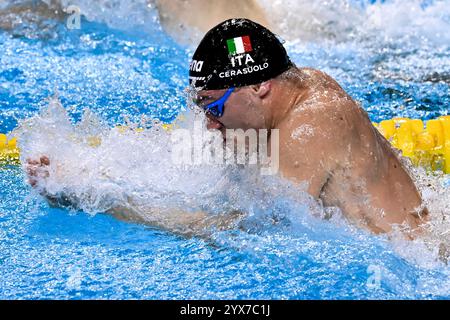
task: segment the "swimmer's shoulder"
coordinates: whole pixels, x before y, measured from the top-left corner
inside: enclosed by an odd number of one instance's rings
[[[286,123],[285,127],[290,132],[315,132],[311,137],[315,145],[319,144],[327,148],[338,149],[346,148],[347,143],[352,140],[358,129],[356,125],[361,120],[361,109],[358,105],[337,83],[333,78],[322,71],[311,68],[299,68],[300,71],[310,78],[308,81],[308,92],[305,98],[291,110],[289,119]],[[293,137],[299,136],[292,133]]]
[[[340,120],[342,117],[354,120],[357,115],[364,111],[354,99],[340,86],[338,82],[325,72],[317,69],[306,67],[302,67],[297,69],[299,71],[305,87],[307,87],[307,93],[301,103],[296,106],[293,111],[293,115],[297,113],[300,117],[304,116],[309,117],[314,116],[316,112],[322,118],[330,117],[330,121]]]
[[[318,90],[322,89],[323,90],[334,90],[338,92],[345,93],[343,89],[335,79],[325,72],[320,70],[308,67],[302,67],[297,69],[303,74],[305,79],[307,79],[308,84],[311,88],[315,88]]]
[[[300,121],[307,120],[304,118],[317,118],[334,122],[344,117],[349,119],[354,117],[356,113],[359,113],[361,108],[339,85],[334,79],[322,71],[309,68],[305,71],[309,74],[310,80],[309,78],[307,85],[307,92],[305,95],[293,109],[290,115],[294,118],[298,118]]]

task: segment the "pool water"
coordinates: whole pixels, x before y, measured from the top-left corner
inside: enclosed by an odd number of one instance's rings
[[[449,267],[436,258],[437,249],[418,242],[391,241],[351,227],[342,219],[323,220],[314,214],[317,210],[304,193],[290,195],[291,186],[269,179],[263,188],[254,187],[245,174],[236,178],[232,171],[229,184],[215,186],[223,170],[194,168],[184,172],[170,167],[166,133],[150,128],[145,135],[116,135],[108,128],[120,124],[142,122],[142,115],[169,123],[186,110],[184,90],[187,85],[187,69],[195,45],[178,44],[165,33],[158,21],[157,9],[143,1],[78,1],[83,15],[80,29],[68,30],[64,21],[35,12],[33,23],[23,15],[23,24],[0,30],[0,132],[7,134],[22,124],[22,145],[25,155],[45,153],[73,164],[68,178],[53,182],[53,188],[69,188],[83,196],[87,190],[97,190],[93,199],[87,197],[80,211],[52,208],[28,185],[22,167],[9,165],[0,167],[0,299],[372,299],[450,299]],[[259,1],[263,8],[270,9],[288,50],[297,65],[314,67],[329,73],[366,109],[373,122],[401,115],[425,120],[448,114],[450,103],[450,33],[450,1],[316,1]],[[209,208],[218,211],[237,206],[252,212],[248,230],[216,231],[210,239],[188,238],[140,224],[121,221],[101,212],[116,195],[134,194],[151,205]],[[432,207],[445,217],[450,215],[450,178],[441,175],[431,176],[417,170],[414,178]],[[94,151],[67,139],[67,135],[100,134],[105,144]],[[197,195],[196,188],[210,188],[225,198]],[[74,183],[69,177],[79,177],[78,164],[93,173]],[[271,227],[267,220],[270,215],[278,215],[284,223]],[[99,178],[104,167],[114,176],[113,183]],[[442,243],[448,241],[448,225],[441,224]],[[56,94],[65,111],[49,99]],[[24,120],[32,117],[32,125],[24,126]],[[0,4],[0,12],[8,6],[7,2]]]

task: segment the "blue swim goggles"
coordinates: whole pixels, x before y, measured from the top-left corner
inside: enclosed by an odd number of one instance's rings
[[[224,110],[224,105],[231,94],[235,89],[236,88],[229,88],[222,97],[215,101],[204,106],[200,107],[206,112],[217,118],[218,118],[222,117]]]

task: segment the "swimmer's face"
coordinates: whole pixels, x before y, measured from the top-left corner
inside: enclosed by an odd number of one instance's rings
[[[264,113],[264,109],[262,105],[262,101],[254,87],[256,86],[248,86],[246,87],[236,88],[231,94],[224,105],[223,115],[221,117],[217,118],[208,113],[206,115],[208,120],[207,127],[209,129],[216,129],[225,133],[225,129],[241,129],[246,130],[252,128],[254,129],[265,128]],[[198,93],[198,99],[200,107],[218,100],[225,94],[227,90],[203,90]]]

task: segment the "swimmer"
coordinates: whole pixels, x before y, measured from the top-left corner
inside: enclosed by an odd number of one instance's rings
[[[411,240],[423,233],[423,226],[430,218],[414,183],[387,140],[374,128],[366,112],[343,90],[335,80],[323,72],[309,68],[299,68],[293,64],[279,39],[265,27],[246,19],[230,19],[216,26],[206,34],[193,55],[189,77],[191,86],[195,92],[194,100],[200,109],[206,112],[208,130],[244,129],[279,129],[279,175],[296,183],[307,182],[307,192],[324,206],[339,207],[349,222],[378,234],[391,232],[394,225],[402,226],[406,237]],[[182,213],[171,213],[166,216],[155,210],[151,224],[188,235],[197,234],[213,226],[217,226],[221,229],[234,228],[243,214],[238,213],[213,217],[203,212],[190,217]],[[49,158],[42,157],[38,160],[28,159],[27,168],[30,185],[37,187],[38,178],[45,178],[48,174]],[[126,219],[139,220],[140,212],[152,209],[138,208],[131,203],[127,206],[110,210],[112,214]],[[52,203],[62,205],[76,203],[76,199],[53,199],[47,196]],[[164,224],[160,218],[168,220]],[[45,190],[39,190],[45,196]]]
[[[335,80],[325,73],[311,68],[299,68],[292,63],[283,46],[274,34],[263,26],[246,19],[232,19],[221,23],[206,34],[194,54],[190,69],[190,82],[196,91],[195,103],[207,112],[208,128],[223,131],[227,129],[279,129],[280,146],[279,151],[281,176],[298,183],[307,181],[309,194],[327,206],[340,208],[349,221],[378,234],[391,232],[394,225],[403,225],[407,238],[413,238],[423,232],[422,225],[428,221],[428,212],[414,183],[387,140],[374,128],[367,114],[342,88]],[[213,103],[228,93],[227,98],[218,105]]]
[[[254,0],[192,0],[156,0],[155,4],[157,9],[161,25],[167,33],[179,43],[188,44],[192,43],[192,38],[198,37],[186,37],[187,30],[192,30],[197,31],[203,34],[222,21],[238,16],[243,18],[247,18],[257,22],[263,26],[270,27],[268,19],[262,7]]]

